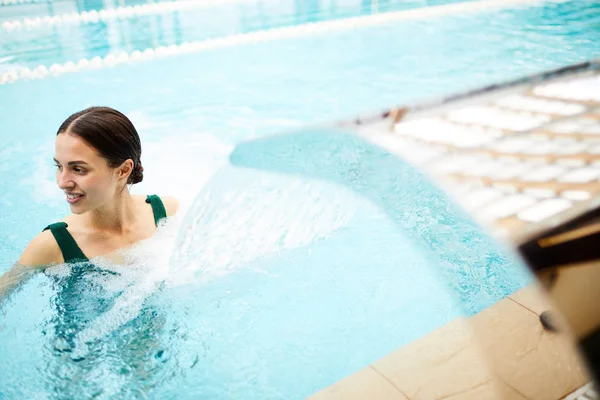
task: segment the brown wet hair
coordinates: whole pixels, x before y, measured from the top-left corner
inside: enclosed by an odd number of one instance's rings
[[[130,184],[140,183],[143,179],[143,169],[141,161],[141,143],[138,133],[131,121],[122,113],[109,107],[91,107],[70,115],[59,127],[57,134],[68,133],[75,135],[83,140],[98,151],[102,157],[106,159],[112,168],[116,168],[128,159],[132,159],[134,167],[126,183]]]

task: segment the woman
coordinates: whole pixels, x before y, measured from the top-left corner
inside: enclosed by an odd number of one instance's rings
[[[124,313],[119,304],[141,297],[130,275],[139,276],[140,265],[123,261],[137,258],[129,253],[116,251],[153,236],[161,220],[176,213],[179,202],[169,197],[131,195],[128,186],[142,181],[141,144],[137,131],[129,119],[118,111],[105,107],[92,107],[71,115],[58,129],[55,146],[56,179],[59,187],[64,193],[72,213],[61,221],[50,225],[29,243],[16,266],[0,278],[0,305],[13,289],[34,273],[56,264],[65,266],[47,270],[56,294],[51,299],[53,316],[44,322],[43,330],[48,340],[48,346],[41,346],[53,356],[42,355],[44,364],[54,378],[49,388],[68,398],[82,397],[88,391],[103,392],[105,383],[93,373],[103,368],[126,365],[131,382],[119,389],[123,395],[129,391],[145,390],[162,378],[153,363],[161,362],[169,354],[161,342],[165,317],[152,305],[141,304],[134,313]],[[133,291],[134,295],[128,297],[127,291]]]
[[[118,262],[115,251],[129,246],[152,236],[161,220],[176,213],[178,208],[178,201],[172,197],[136,196],[130,194],[128,186],[142,181],[141,144],[137,131],[129,119],[121,113],[108,107],[91,107],[72,115],[63,122],[57,133],[55,147],[56,178],[58,186],[64,192],[72,213],[60,222],[52,224],[31,241],[22,254],[17,265],[0,279],[0,302],[15,287],[33,272],[41,270],[53,264],[85,262],[96,257],[101,257]]]

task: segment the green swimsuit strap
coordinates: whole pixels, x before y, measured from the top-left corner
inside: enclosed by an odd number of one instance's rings
[[[151,205],[153,212],[155,224],[157,227],[161,220],[167,218],[166,210],[162,201],[159,196],[155,195],[148,195],[146,201],[148,203]]]
[[[49,229],[54,237],[62,253],[65,263],[69,263],[89,261],[67,229],[68,225],[64,222],[57,222],[46,227],[44,231]],[[167,217],[164,205],[161,199],[156,195],[148,195],[146,201],[151,205],[153,212],[155,223],[158,227],[159,222]]]
[[[72,236],[66,229],[68,225],[64,222],[59,222],[50,225],[45,228],[44,231],[49,229],[54,237],[62,253],[65,263],[69,263],[89,261],[85,255],[81,250]]]

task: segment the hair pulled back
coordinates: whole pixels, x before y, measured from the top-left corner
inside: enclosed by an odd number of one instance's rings
[[[141,161],[141,142],[138,134],[132,122],[122,113],[109,107],[91,107],[70,115],[61,125],[58,130],[57,135],[63,133],[69,133],[79,137],[98,151],[101,156],[106,159],[111,167],[116,168],[129,158],[133,161],[133,169],[126,183],[133,184],[143,181],[143,169]]]

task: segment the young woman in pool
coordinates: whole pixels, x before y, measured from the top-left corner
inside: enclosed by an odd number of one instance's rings
[[[0,278],[0,301],[10,288],[16,286],[28,272],[40,270],[52,264],[81,262],[100,256],[111,259],[116,251],[152,236],[161,220],[176,213],[178,208],[178,200],[168,197],[130,195],[128,185],[143,181],[143,168],[141,162],[141,144],[137,131],[129,119],[121,113],[108,107],[92,107],[69,116],[58,129],[55,146],[56,179],[59,187],[64,193],[72,213],[60,222],[52,224],[31,241],[22,254],[17,266]]]

